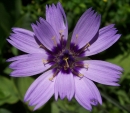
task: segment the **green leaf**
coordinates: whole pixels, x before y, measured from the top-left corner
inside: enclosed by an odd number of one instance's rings
[[[9,111],[9,110],[1,108],[0,111],[0,113],[13,113]]]
[[[51,106],[52,106],[51,109],[52,107],[51,112],[52,113],[60,113],[60,111],[57,105],[56,106],[56,102],[54,101]]]
[[[107,61],[111,62],[120,66],[124,69],[124,73],[123,71],[124,76],[120,77],[123,78],[120,80],[123,80],[127,77],[129,80],[130,78],[130,76],[128,76],[126,75],[129,75],[130,71],[130,62],[129,64],[130,58],[130,54],[126,52],[125,54],[121,54],[116,57],[112,59],[108,59]]]
[[[26,12],[28,13],[23,14],[25,15],[20,16],[18,20],[16,21],[14,26],[23,27],[21,28],[31,29],[31,25],[32,21],[30,15],[30,13]]]
[[[20,98],[22,101],[27,90],[31,84],[34,80],[33,78],[29,77],[22,77],[20,78],[13,78],[13,80],[16,86],[20,96]]]
[[[130,109],[127,109],[127,108],[123,106],[118,102],[112,98],[110,97],[106,94],[100,91],[101,95],[110,102],[119,108],[119,109],[124,110],[128,112],[130,112]]]
[[[9,34],[10,29],[11,25],[10,24],[11,18],[9,14],[6,10],[3,4],[0,2],[0,48],[2,48],[6,41],[5,40],[5,39]]]
[[[11,104],[16,103],[19,99],[18,93],[12,81],[6,78],[7,77],[0,76],[0,105],[5,104],[3,103],[7,103]]]

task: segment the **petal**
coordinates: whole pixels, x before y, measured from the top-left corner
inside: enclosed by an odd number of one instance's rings
[[[66,97],[69,99],[67,100],[71,100],[74,94],[75,89],[74,88],[74,79],[72,73],[68,74],[60,72],[59,73],[56,77],[55,86],[55,98],[57,101],[58,95],[59,95],[61,99],[64,99]]]
[[[47,54],[43,52],[44,53],[38,53],[26,54],[13,57],[6,60],[8,62],[20,60],[29,60],[42,58],[46,58],[47,60]],[[30,59],[31,58],[33,59]]]
[[[31,36],[29,37],[33,39],[34,33],[31,31],[21,28],[14,27],[13,29],[12,27],[12,31],[15,33],[21,34],[23,37],[23,35],[27,36]],[[30,40],[31,40],[31,39],[30,38]]]
[[[101,17],[100,15],[96,15],[98,14],[93,12],[95,11],[91,9],[93,8],[89,8],[81,17],[76,25],[76,26],[73,33],[71,42],[77,44],[78,44],[79,48],[80,48],[86,45],[96,34],[99,29]]]
[[[85,68],[80,70],[81,73],[84,74],[85,78],[86,76],[87,78],[99,83],[107,85],[117,86],[120,85],[116,82],[120,81],[117,79],[119,79],[121,74],[122,68],[113,64],[107,62],[94,60],[86,60],[88,61],[84,61],[84,65],[88,65],[88,67],[86,70]]]
[[[85,78],[80,79],[79,77],[74,77],[75,81],[75,97],[77,101],[78,101],[80,105],[84,107],[86,109],[90,111],[91,111],[92,107],[91,106],[91,99],[93,99],[93,96],[91,91],[87,86],[83,79]]]
[[[11,72],[11,76],[18,77],[30,76],[41,73],[42,72],[43,72],[49,68],[50,68],[51,64],[46,64],[42,61],[44,60],[45,62],[45,55],[41,54],[37,54],[37,56],[35,55],[31,57],[26,59],[22,59],[17,61],[15,61],[12,63],[11,63],[9,67],[12,69],[15,69],[13,70],[15,71]]]
[[[34,110],[38,109],[40,107],[46,103],[52,96],[54,93],[54,87],[55,79],[52,81],[49,80],[50,76],[51,78],[53,74],[52,71],[48,71],[46,72],[36,79],[29,88],[26,93],[24,99],[24,101],[29,101],[29,105],[34,106],[35,106]]]
[[[117,32],[117,31],[113,26],[115,25],[111,24],[113,25],[109,25],[99,30],[99,34],[98,34],[93,38],[94,39],[90,41],[90,47],[87,48],[89,49],[85,52],[85,56],[88,56],[96,54],[101,52],[105,50],[111,46],[119,39],[121,35],[120,34],[116,34]]]
[[[90,80],[85,77],[84,78],[83,80],[85,81],[85,82],[87,86],[91,91],[93,94],[93,95],[97,101],[101,104],[102,104],[102,99],[99,91],[94,83]],[[93,104],[95,103],[90,103]]]
[[[59,44],[59,39],[57,35],[51,25],[45,20],[41,18],[39,18],[40,22],[41,23],[37,22],[37,25],[33,24],[32,25],[33,30],[36,36],[41,43],[47,48],[51,50],[52,50],[53,47],[57,45],[58,42]]]
[[[122,74],[123,69],[121,67],[111,63],[99,60],[87,60],[82,62],[85,64],[88,64],[89,68],[90,66],[94,69],[101,70],[107,72],[116,74],[118,74],[114,76],[119,77],[121,77],[118,75]]]
[[[40,48],[36,41],[35,42],[34,33],[28,30],[27,30],[20,28],[13,28],[13,32],[15,32],[11,34],[9,38],[11,38],[6,40],[15,47],[22,51],[23,51],[27,53],[42,53],[44,50]]]
[[[59,33],[63,33],[61,34],[65,36],[64,37],[67,41],[68,35],[68,25],[65,13],[63,9],[61,4],[59,2],[56,7],[54,4],[47,6],[46,4],[46,20],[53,28],[57,34],[57,36],[60,36]]]

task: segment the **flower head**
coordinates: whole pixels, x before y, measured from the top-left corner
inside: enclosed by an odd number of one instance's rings
[[[68,32],[68,25],[65,13],[60,3],[55,6],[54,4],[46,6],[46,20],[42,18],[39,18],[39,21],[36,21],[36,24],[32,24],[33,32],[31,31],[20,28],[12,28],[13,32],[7,40],[11,44],[15,47],[27,54],[14,57],[7,60],[8,61],[13,61],[9,67],[14,70],[11,74],[11,76],[16,77],[22,77],[35,75],[41,73],[43,73],[35,80],[27,91],[24,100],[29,102],[30,105],[36,107],[33,109],[37,109],[43,105],[54,95],[56,101],[59,97],[62,99],[66,98],[69,100],[71,100],[73,96],[79,103],[81,105],[88,110],[92,110],[92,105],[102,104],[101,96],[96,86],[92,81],[107,85],[118,86],[118,81],[121,74],[122,68],[118,66],[104,61],[96,60],[82,60],[79,58],[86,56],[94,55],[103,51],[107,49],[119,39],[121,35],[116,33],[117,31],[113,24],[107,26],[99,29],[100,25],[101,16],[95,12],[91,7],[82,15],[77,24],[73,32],[70,44],[71,45],[67,46]]]

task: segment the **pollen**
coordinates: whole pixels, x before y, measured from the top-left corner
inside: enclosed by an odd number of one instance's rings
[[[86,47],[89,47],[90,45],[91,44],[87,43]]]
[[[42,59],[42,60],[45,66],[46,63],[48,63],[48,60]]]
[[[54,77],[53,75],[51,78],[48,79],[51,81],[53,81]]]
[[[57,69],[54,74],[53,74],[51,78],[48,79],[51,81],[53,81],[54,77],[59,73],[59,69]]]
[[[83,77],[84,75],[80,73],[78,75],[79,77]]]
[[[83,48],[84,51],[87,47],[87,50],[89,46],[90,48],[90,43],[87,43]]]
[[[53,36],[52,39],[54,43],[55,46],[57,46],[57,44],[55,36]]]
[[[89,64],[84,64],[84,66],[87,70],[89,68]]]

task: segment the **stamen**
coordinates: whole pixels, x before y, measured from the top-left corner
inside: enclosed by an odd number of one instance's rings
[[[81,48],[79,53],[78,54],[82,53],[83,51],[87,51],[85,49],[87,48],[88,51],[89,50],[88,47],[90,46],[90,43],[88,43],[83,47]]]
[[[76,34],[75,46],[77,45],[78,34]]]
[[[41,43],[39,46],[39,48],[44,47]]]
[[[55,36],[53,36],[52,39],[54,43],[55,46],[57,46],[57,44]]]
[[[88,71],[89,64],[84,64],[84,66]]]
[[[80,73],[78,75],[79,77],[83,77],[84,75]]]
[[[53,81],[54,77],[59,73],[59,69],[57,69],[51,78],[48,79],[51,81]]]
[[[90,45],[88,42],[85,46],[85,49],[89,47]]]
[[[53,75],[52,77],[48,79],[51,81],[54,79],[54,76]]]
[[[62,47],[63,45],[63,41],[64,35],[62,34],[64,31],[65,30],[61,30],[59,31],[61,43]]]
[[[60,30],[59,33],[61,36],[62,34],[64,31],[65,30]]]
[[[67,59],[68,61],[68,57],[67,57],[62,60],[65,60],[66,64],[65,68],[66,67],[69,68],[69,65]]]
[[[48,61],[48,60],[43,59],[42,62],[43,60],[44,65],[49,62]]]
[[[73,69],[71,70],[73,74],[81,78],[85,76],[78,71],[74,69]]]
[[[39,44],[39,48],[41,48],[45,50],[50,53],[53,53],[42,44]],[[38,43],[39,43],[39,42],[38,41]]]

